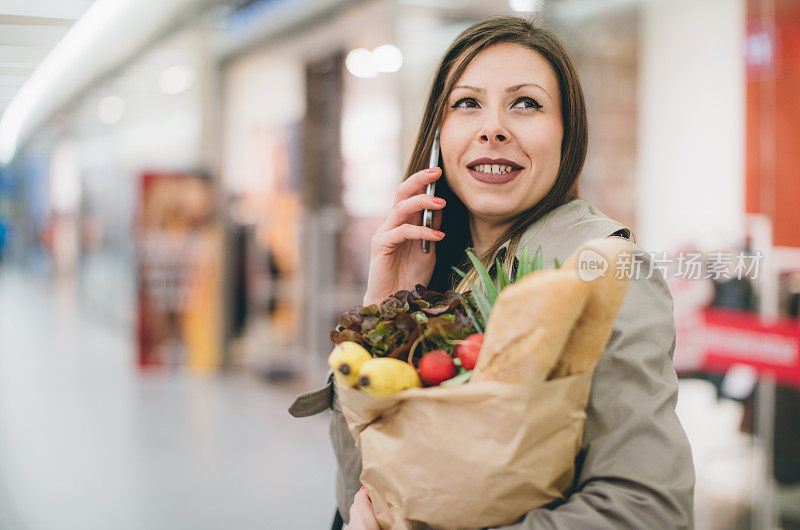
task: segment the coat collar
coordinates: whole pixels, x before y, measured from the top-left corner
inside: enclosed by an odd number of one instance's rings
[[[630,229],[617,221],[611,219],[595,206],[582,199],[575,199],[552,210],[531,224],[524,233],[516,250],[513,271],[515,275],[518,258],[524,248],[528,246],[531,258],[536,252],[537,248],[541,244],[545,268],[552,268],[554,258],[561,263],[581,244],[588,239],[607,237],[621,230],[627,230],[630,234]],[[491,260],[493,264],[498,256],[502,263],[511,241],[506,241],[498,249]]]

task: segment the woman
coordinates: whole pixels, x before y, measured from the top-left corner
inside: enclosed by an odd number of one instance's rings
[[[517,17],[499,17],[474,24],[455,39],[438,68],[405,181],[397,189],[390,215],[372,239],[369,278],[363,305],[377,303],[400,289],[413,289],[418,282],[440,292],[452,287],[464,293],[469,283],[450,273],[452,264],[468,270],[464,249],[471,246],[487,267],[498,257],[513,271],[518,253],[527,245],[533,251],[541,244],[546,262],[563,261],[585,240],[600,237],[631,237],[629,230],[577,197],[577,182],[586,153],[587,131],[584,100],[575,69],[563,45],[549,32]],[[636,528],[691,528],[694,475],[689,445],[674,411],[678,383],[671,360],[676,340],[671,296],[662,277],[640,275],[631,281],[607,348],[595,371],[573,491],[563,503],[534,510],[509,528]],[[361,459],[331,389],[316,395],[320,403],[334,402],[331,435],[339,465],[337,488],[339,511],[351,529],[378,529],[367,492],[359,486]],[[423,170],[435,130],[440,122],[443,169]],[[433,228],[419,227],[421,209],[435,209]],[[439,200],[424,194],[427,183],[436,181]],[[421,252],[421,239],[435,242],[429,255]],[[640,270],[647,271],[651,264],[645,252]]]

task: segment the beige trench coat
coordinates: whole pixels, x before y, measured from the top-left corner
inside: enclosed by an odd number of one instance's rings
[[[581,451],[577,460],[574,490],[561,505],[529,511],[521,521],[502,528],[515,529],[660,529],[693,528],[693,500],[694,472],[689,443],[675,413],[678,385],[672,362],[676,336],[671,293],[657,270],[649,279],[650,255],[635,244],[633,250],[642,252],[641,276],[632,280],[614,326],[610,340],[594,374]],[[576,199],[552,211],[529,227],[520,241],[517,254],[528,244],[532,255],[540,243],[547,267],[557,258],[561,264],[583,241],[631,232],[624,226],[610,219],[585,200]],[[289,411],[298,416],[314,414],[330,407],[332,411],[330,434],[339,467],[336,481],[337,501],[340,513],[347,522],[353,497],[360,487],[361,456],[348,429],[328,376],[328,385],[324,389],[301,396]]]

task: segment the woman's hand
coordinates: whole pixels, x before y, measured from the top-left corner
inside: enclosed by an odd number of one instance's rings
[[[437,230],[441,227],[442,215],[441,209],[445,207],[445,201],[440,198],[428,196],[425,192],[428,184],[437,180],[442,175],[439,167],[415,173],[398,186],[394,197],[391,211],[387,219],[372,238],[368,281],[363,306],[378,303],[399,290],[413,290],[416,284],[428,285],[432,276],[436,258],[435,245],[431,245],[431,252],[427,254],[423,253],[421,240],[440,241],[445,235]],[[427,208],[433,210],[432,228],[421,227],[421,211]]]
[[[366,490],[363,486],[356,494],[350,509],[350,518],[347,527],[348,530],[380,530],[380,528],[374,514],[371,501]]]

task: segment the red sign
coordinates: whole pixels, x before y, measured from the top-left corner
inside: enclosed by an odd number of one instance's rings
[[[704,328],[702,336],[704,354],[703,369],[711,372],[724,373],[734,364],[745,364],[751,366],[761,373],[770,373],[781,383],[800,386],[800,325],[796,321],[781,319],[768,323],[763,322],[757,314],[746,312],[713,308],[708,308],[703,311]]]

